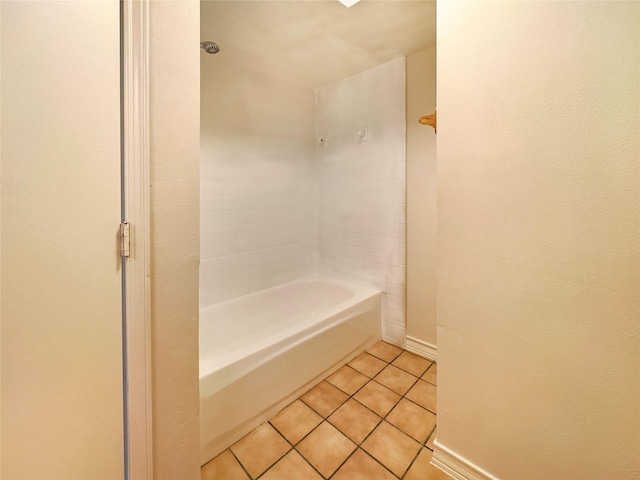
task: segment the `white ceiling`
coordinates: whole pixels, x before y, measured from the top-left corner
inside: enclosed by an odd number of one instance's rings
[[[220,44],[221,52],[213,56],[202,53],[202,61],[216,62],[216,57],[229,55],[239,62],[250,64],[260,71],[268,71],[310,88],[325,86],[392,60],[434,45],[436,40],[435,0],[363,0],[349,9],[336,0],[293,0],[283,1],[261,0],[201,0],[201,40],[210,40]]]

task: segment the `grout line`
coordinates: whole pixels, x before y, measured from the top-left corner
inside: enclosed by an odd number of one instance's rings
[[[418,451],[417,452],[413,459],[405,469],[403,473],[399,476],[400,478],[404,477],[413,463],[424,447],[424,444],[423,444],[404,432],[399,428],[389,422],[388,422],[391,427],[394,428],[408,437],[419,445]]]
[[[436,412],[432,412],[432,411],[417,403],[406,396],[411,390],[420,380],[419,377],[415,383],[409,388],[405,394],[401,396],[401,397],[387,414],[382,418],[386,419],[390,415],[392,411],[394,411],[400,402],[403,399],[412,403],[420,408],[437,416]],[[414,437],[396,427],[403,433],[413,439]],[[394,426],[391,422],[387,422]],[[429,435],[426,441],[428,441]],[[417,439],[418,443],[420,443]]]
[[[309,461],[300,451],[295,448],[294,447],[294,451],[309,465],[323,480],[327,480],[327,477],[326,477]]]
[[[281,436],[282,436],[285,441],[292,447],[290,448],[294,448],[295,446],[292,442],[288,440],[284,434],[274,425],[270,422],[272,421],[270,419],[267,423]]]
[[[335,409],[325,417],[321,415],[325,421],[330,425],[335,428],[350,441],[356,445],[356,447],[334,471],[329,478],[332,478],[356,452],[360,449],[372,458],[386,470],[390,472],[395,478],[399,478],[378,460],[367,452],[361,446],[380,425],[385,419],[365,405],[361,403],[356,399],[352,397],[374,379],[350,366],[348,367],[368,378],[368,381],[366,382],[352,394],[349,394],[330,382],[326,378],[324,381],[337,388],[341,391],[348,395],[347,399],[343,402]],[[367,435],[363,439],[358,445],[347,435],[343,432],[329,420],[329,417],[345,404],[350,399],[352,399],[374,414],[376,417],[380,419]],[[390,363],[380,359],[382,361],[387,364],[380,371],[384,370]],[[319,426],[318,424],[307,436]],[[316,411],[312,407],[308,405],[312,410]],[[304,438],[297,443],[299,444]],[[320,414],[317,410],[316,413]],[[304,459],[304,455],[301,455]],[[376,375],[380,373],[379,371]],[[348,363],[344,365],[348,365]]]
[[[367,382],[349,397],[350,398],[357,402],[361,405],[366,408],[377,416],[383,419],[384,420],[386,420],[387,416],[396,408],[398,404],[402,399],[407,399],[405,400],[409,401],[419,407],[435,415],[437,414],[419,404],[406,397],[406,395],[421,379],[418,377],[416,377],[416,380],[407,391],[404,395],[401,395],[396,392],[395,392],[375,379],[375,376],[376,376],[386,368],[386,366],[378,372],[374,377],[367,377],[371,379]],[[373,381],[384,388],[392,392],[397,395],[400,395],[400,398],[398,400],[394,405],[385,415],[381,415],[374,411],[366,405],[365,405],[356,398],[355,397],[356,394],[361,390],[370,382]],[[387,366],[392,364],[391,363],[386,361],[384,362],[387,363]],[[346,401],[340,405],[340,407],[336,408],[336,410],[342,406]],[[416,376],[408,372],[406,372],[414,377]],[[405,432],[403,432],[411,438],[413,438]],[[375,427],[379,426],[379,424]]]
[[[416,442],[421,445],[421,448],[425,446],[433,430],[431,432],[427,437],[426,442],[421,442],[389,421],[388,422],[387,418],[397,407],[400,401],[404,399],[429,412],[435,414],[435,413],[414,402],[410,399],[406,398],[406,394],[420,381],[420,378],[416,378],[414,382],[404,395],[401,395],[397,402],[394,405],[383,417],[382,415],[382,421],[386,421],[390,425]],[[382,422],[379,422],[369,434],[365,438],[362,443],[379,427]],[[374,381],[383,387],[393,392],[393,391],[373,378],[370,381]],[[364,407],[368,409],[380,417],[380,415],[373,411],[365,405],[361,403]],[[355,401],[359,401],[358,400],[354,398]],[[382,464],[379,460],[378,463]],[[412,373],[411,375],[415,377]],[[421,449],[417,452],[419,453]],[[394,392],[398,395],[397,392]]]
[[[325,476],[320,473],[315,467],[295,446],[299,444],[322,424],[321,422],[313,428],[303,437],[298,441],[295,445],[286,438],[283,433],[278,430],[269,420],[269,423],[287,442],[292,447],[282,458],[287,455],[292,451],[294,451],[315,471],[325,480],[326,480]],[[266,469],[262,475],[265,475],[275,464]]]
[[[328,479],[329,480],[335,476],[340,470],[348,461],[352,457],[353,457],[358,450],[361,451],[372,459],[386,470],[395,478],[400,478],[390,470],[377,459],[359,445],[354,450],[351,454],[348,455],[348,456],[339,466]]]
[[[271,420],[269,420],[269,425],[271,425],[275,431],[279,433],[292,448],[286,452],[276,463],[277,463],[294,450],[299,456],[300,455],[304,461],[308,463],[310,467],[314,469],[316,473],[326,480],[325,476],[321,473],[318,470],[296,447],[296,445],[300,445],[300,443],[319,427],[326,420],[323,418],[321,422],[310,430],[307,434],[295,443],[289,441],[287,437],[271,423]],[[274,464],[264,471],[263,475],[273,468]],[[322,417],[322,415],[319,416]]]
[[[366,351],[366,353],[368,353],[376,358],[385,362],[389,364],[391,363],[401,355],[405,350],[401,349],[399,350],[401,350],[400,353],[399,353],[389,361],[379,357],[373,353]],[[400,348],[396,346],[383,341],[383,343],[385,343],[396,348]]]
[[[205,464],[200,466],[200,470],[204,469],[206,466],[217,458],[225,452],[223,451],[230,450],[230,448],[227,448],[221,452],[213,458],[205,463]]]
[[[403,480],[415,462],[422,451],[425,447],[423,445],[418,451],[417,453],[404,472],[400,477],[401,480]]]
[[[334,471],[328,478],[328,480],[329,480],[337,474],[337,473],[347,462],[355,453],[359,448],[357,445],[356,448],[345,458],[343,462],[339,464],[337,468]],[[354,443],[356,442],[351,442]]]
[[[276,432],[278,434],[290,445],[290,448],[283,454],[279,457],[261,473],[254,479],[257,480],[263,476],[281,460],[293,450],[293,447],[289,441],[272,425],[270,421],[265,422],[268,423]]]
[[[359,371],[347,364],[345,364],[345,365],[336,371],[336,372],[325,379],[328,383],[337,388],[344,393],[350,397],[352,397],[356,393],[369,382],[372,378]],[[367,380],[362,386],[358,387],[354,393],[352,394],[344,390],[337,385],[333,384],[329,379],[331,377],[336,373],[344,368],[345,367],[347,367],[352,370],[356,373],[363,376],[367,378]]]
[[[362,441],[358,447],[359,448],[368,455],[375,461],[384,468],[397,478],[397,475],[394,473],[385,465],[378,459],[372,455],[366,450],[361,446],[366,442],[366,441],[378,428],[385,420],[383,418],[365,437]]]
[[[394,428],[406,435],[420,445],[418,452],[412,461],[407,468],[404,473],[406,473],[417,457],[424,445],[410,435],[400,429],[386,419],[397,406],[398,404],[413,387],[421,379],[413,374],[402,369],[394,365],[395,367],[412,376],[416,379],[411,385],[405,394],[405,395],[401,395],[395,392],[375,379],[375,377],[383,371],[390,365],[392,365],[392,362],[402,354],[403,351],[390,362],[385,361],[387,360],[379,359],[386,363],[385,367],[384,367],[377,373],[372,377],[366,376],[370,379],[362,386],[351,395],[349,397],[361,405],[381,419],[371,430],[363,439],[357,446],[357,447],[344,461],[336,470],[332,476],[336,474],[342,467],[355,453],[359,449],[361,450],[380,465],[386,470],[390,472],[395,478],[400,478],[380,461],[364,449],[362,446],[366,441],[378,428],[381,424],[385,421]],[[375,412],[367,406],[358,401],[354,396],[371,381],[373,381],[397,395],[401,396],[393,406],[383,417],[376,412]],[[333,425],[328,418],[325,420],[340,431],[338,427]],[[419,405],[419,407],[424,409],[425,408]],[[428,370],[428,368],[424,371]]]
[[[432,451],[434,450],[429,447],[426,445],[434,434],[436,429],[437,429],[437,422],[436,424],[427,437],[427,438],[424,443],[424,447]]]
[[[417,375],[405,369],[398,365],[394,364],[392,362],[388,362],[393,366],[402,370],[405,372],[417,377],[420,378],[437,362],[433,362],[435,361],[424,359],[432,363],[421,373],[422,374]],[[394,361],[399,357],[395,357],[397,358],[392,361]],[[408,352],[406,353],[410,353],[412,352]],[[416,354],[411,354],[414,355]],[[421,358],[423,357],[418,357]]]
[[[410,375],[416,379],[406,391],[403,395],[393,390],[389,387],[385,385],[380,381],[375,378],[372,379],[381,385],[392,391],[398,395],[402,395],[401,396],[403,399],[407,393],[413,388],[420,379],[419,377],[415,377],[415,375],[408,373],[410,372],[405,372]],[[376,377],[380,375],[379,373]],[[390,364],[390,366],[394,366],[392,365]],[[404,371],[405,370],[400,370],[403,371],[404,373]]]
[[[414,404],[427,411],[435,415],[437,415],[437,412],[431,410],[419,404],[411,399],[407,397],[402,397],[406,400],[409,401]]]
[[[429,409],[421,405],[407,397],[406,396],[416,385],[419,381],[422,381],[437,388],[437,385],[432,384],[421,378],[431,366],[426,369],[421,375],[417,377],[412,373],[405,370],[395,365],[392,366],[396,367],[404,372],[409,374],[417,378],[417,382],[416,380],[407,391],[405,394],[401,395],[401,398],[396,404],[400,402],[401,399],[405,399],[426,410],[435,415],[437,415],[437,413],[432,411]],[[375,383],[378,383],[393,392],[394,391],[392,390],[373,378],[371,379],[377,382]],[[392,409],[392,410],[395,409],[395,405]],[[433,361],[432,365],[436,363],[434,362]],[[393,365],[390,362],[389,365]],[[380,371],[376,376],[379,375]],[[395,393],[399,395],[396,391]]]
[[[322,383],[322,382],[326,382],[330,385],[346,395],[347,395],[347,398],[343,401],[334,409],[327,415],[326,416],[321,413],[314,408],[303,399],[302,396],[298,398],[300,400],[308,407],[311,409],[321,417],[325,419],[332,414],[343,405],[351,397],[345,392],[344,392],[334,385],[329,382],[326,379],[316,385],[316,387]],[[312,389],[315,388],[314,386]],[[307,393],[306,391],[305,394]]]
[[[228,448],[229,452],[232,454],[236,461],[237,462],[248,477],[250,480],[254,480],[254,479],[250,473],[249,473],[240,460],[236,455],[231,449],[232,448]]]
[[[391,470],[370,454],[362,447],[364,443],[383,422],[384,418],[351,396],[348,398],[352,399],[375,415],[376,417],[380,419],[367,435],[357,444],[345,433],[340,430],[337,426],[333,425],[328,416],[325,420],[353,443],[356,444],[356,448],[339,466],[329,478],[332,478],[349,459],[354,455],[357,450],[361,450],[368,455],[381,466],[392,474],[395,478],[399,478]]]
[[[400,478],[398,476],[387,467],[381,463],[378,459],[364,449],[361,449],[362,451],[380,465],[386,470],[390,473],[396,478]]]
[[[294,444],[286,438],[284,434],[271,423],[271,419],[266,422],[286,441],[290,448],[263,472],[254,479],[249,473],[230,447],[228,449],[250,480],[258,480],[273,468],[276,464],[293,451],[300,455],[304,460],[322,479],[327,480],[332,479],[359,449],[396,478],[403,479],[411,468],[424,448],[430,449],[426,445],[437,428],[437,424],[431,431],[424,442],[420,442],[386,419],[396,409],[401,400],[405,399],[419,407],[437,416],[437,414],[408,398],[405,397],[421,380],[431,385],[436,386],[421,378],[437,362],[433,362],[418,376],[392,363],[407,350],[402,349],[390,362],[367,351],[363,352],[385,363],[385,366],[371,377],[348,364],[352,359],[338,370],[346,366],[355,372],[366,377],[367,381],[352,394],[346,392],[336,385],[328,381],[328,377],[322,380],[308,391],[325,382],[347,395],[346,399],[325,416],[319,412],[302,399],[302,395],[291,402],[288,406],[298,400],[321,417],[322,421]],[[335,470],[332,474],[326,477],[295,447],[302,442],[325,421],[347,438],[356,447]],[[401,476],[394,473],[379,460],[363,448],[362,446],[384,421],[419,444],[420,448]],[[328,419],[350,399],[352,399],[375,415],[380,419],[367,435],[357,444]],[[380,415],[354,397],[362,389],[372,381],[400,397],[385,415]],[[391,365],[403,372],[413,376],[415,380],[403,395],[401,395],[374,378]]]
[[[433,361],[430,367],[428,367],[426,371],[422,374],[420,378],[424,381],[431,384],[432,385],[437,386],[437,384],[435,384],[427,380],[421,378],[428,372],[428,371],[435,366],[437,362]],[[436,373],[436,377],[437,378],[437,374]],[[437,382],[437,380],[436,378],[436,382]]]
[[[390,362],[387,362],[372,354],[367,351],[363,351],[363,352],[352,359],[346,364],[348,364],[350,363],[358,357],[364,354],[369,356],[373,358],[374,360],[383,362],[383,363],[387,364]],[[368,375],[363,372],[360,373],[362,373],[368,376]],[[366,360],[369,361],[371,360]]]

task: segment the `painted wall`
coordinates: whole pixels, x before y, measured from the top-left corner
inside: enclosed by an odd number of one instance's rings
[[[418,124],[418,120],[421,116],[433,113],[436,106],[436,48],[432,47],[408,56],[406,60],[407,78],[407,113],[406,122],[407,128],[407,252],[407,334],[416,345],[435,353],[436,345],[437,229],[436,135],[431,127]]]
[[[640,146],[640,2],[503,2],[457,1],[438,4],[438,250],[439,258],[438,313],[438,442],[501,479],[598,478],[637,479],[640,474],[640,274],[639,174]]]
[[[375,286],[383,291],[383,339],[402,346],[405,336],[406,237],[405,232],[405,58],[400,58],[317,91],[317,126],[318,138],[325,138],[324,144],[317,143],[318,181],[318,246],[321,271],[341,278]],[[367,141],[361,141],[358,134],[363,128],[367,128]]]
[[[123,470],[121,308],[120,266],[116,238],[120,221],[119,17],[117,0],[98,2],[0,2],[2,51],[1,130],[2,265],[1,358],[2,413],[0,421],[2,478],[39,479],[121,478]]]
[[[3,396],[2,391],[2,364],[1,360],[2,356],[2,295],[2,277],[1,273],[2,257],[2,196],[0,190],[0,412],[2,412],[2,400]],[[2,150],[1,145],[2,120],[2,63],[1,59],[2,45],[2,36],[0,33],[0,187],[2,183]],[[2,444],[2,437],[1,418],[0,421],[0,447]],[[0,4],[0,25],[2,25],[2,7]],[[2,462],[0,457],[0,478],[2,478]]]
[[[236,45],[223,43],[221,52],[214,56],[201,52],[201,223],[202,227],[201,246],[200,305],[204,306],[233,298],[308,275],[313,271],[316,253],[315,174],[314,160],[315,98],[313,89],[300,87],[258,63],[247,65],[235,51]]]
[[[151,250],[152,368],[154,479],[199,479],[199,450],[198,321],[199,204],[199,2],[195,0],[172,1],[152,0],[150,6],[150,100]]]

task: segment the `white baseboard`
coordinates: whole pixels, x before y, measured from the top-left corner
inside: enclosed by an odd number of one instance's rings
[[[437,437],[434,442],[434,447],[431,464],[435,466],[456,480],[498,480],[498,478],[487,472],[477,465],[445,446],[439,443]]]
[[[410,352],[428,359],[435,361],[437,360],[437,348],[436,346],[415,338],[407,335],[405,349]]]

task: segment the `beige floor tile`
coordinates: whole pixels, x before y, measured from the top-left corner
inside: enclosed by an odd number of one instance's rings
[[[356,391],[369,381],[368,377],[350,367],[345,365],[345,366],[341,368],[332,375],[326,379],[327,381],[349,395],[353,395]]]
[[[326,422],[324,422],[297,445],[297,449],[320,473],[326,477],[331,476],[355,449],[356,445],[334,427]]]
[[[387,364],[387,363],[372,355],[366,352],[363,352],[348,363],[351,367],[364,374],[369,377],[373,377],[381,371]]]
[[[288,451],[292,447],[273,428],[270,424],[266,423],[258,427],[231,447],[232,451],[250,475],[255,478],[266,470]]]
[[[201,480],[247,480],[251,477],[267,480],[319,480],[334,475],[333,480],[392,480],[406,473],[406,480],[445,480],[450,478],[429,463],[436,433],[436,394],[437,364],[381,341],[349,362],[324,381],[317,385],[265,423],[246,436],[201,469]],[[287,440],[297,446],[293,450]]]
[[[426,444],[426,447],[433,451],[434,447],[433,443],[437,436],[437,427],[436,427],[431,434]]]
[[[372,380],[367,384],[352,397],[366,406],[382,417],[386,415],[400,399],[401,396],[385,387]]]
[[[347,400],[348,396],[337,388],[325,381],[324,380],[299,398],[324,417],[328,416]]]
[[[451,480],[451,478],[438,468],[430,464],[432,453],[429,449],[423,448],[404,478],[404,480]]]
[[[433,384],[433,385],[437,385],[437,365],[435,362],[422,376],[421,378],[426,381]]]
[[[402,399],[386,418],[387,421],[395,426],[421,443],[424,443],[436,425],[436,415],[408,400]]]
[[[295,444],[299,441],[314,428],[321,423],[323,419],[315,412],[301,401],[296,400],[272,418],[270,422],[279,432],[293,444]]]
[[[294,450],[290,452],[263,475],[259,480],[322,480],[322,478],[302,457],[299,453]]]
[[[422,447],[420,444],[384,420],[361,446],[365,450],[400,478]]]
[[[432,361],[416,355],[407,351],[403,351],[393,362],[394,365],[418,377],[423,374],[428,367],[433,363]]]
[[[227,449],[211,461],[204,465],[201,469],[201,480],[249,480],[249,478],[244,471],[231,452]]]
[[[396,480],[396,477],[387,470],[363,451],[358,449],[338,471],[332,478],[332,480]]]
[[[376,376],[375,380],[397,393],[403,395],[412,387],[418,378],[392,365],[389,365]]]
[[[385,342],[381,341],[372,346],[367,352],[387,362],[390,362],[396,358],[402,351],[401,349],[395,346]]]
[[[349,399],[328,418],[330,422],[353,441],[359,445],[364,439],[377,425],[383,419],[353,399]]]
[[[433,385],[422,380],[419,380],[413,388],[406,394],[406,398],[411,400],[434,413],[437,413],[436,406],[436,386]]]

